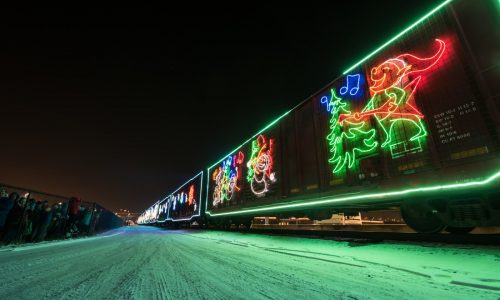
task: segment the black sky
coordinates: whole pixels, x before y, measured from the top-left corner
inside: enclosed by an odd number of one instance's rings
[[[332,1],[329,5],[308,3],[297,6],[270,7],[246,3],[247,7],[201,7],[194,4],[184,8],[85,9],[3,9],[0,55],[0,100],[2,104],[0,160],[0,182],[65,195],[77,195],[88,201],[96,201],[111,209],[124,208],[139,212],[186,180],[218,159],[274,118],[295,105],[334,79],[345,69],[441,1]]]

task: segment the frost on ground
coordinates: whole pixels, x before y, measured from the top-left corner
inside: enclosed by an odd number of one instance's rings
[[[10,248],[0,248],[0,299],[302,299],[498,299],[500,295],[500,247],[392,243],[362,244],[316,239],[209,231],[167,231],[146,227],[131,227],[113,231],[99,237]]]

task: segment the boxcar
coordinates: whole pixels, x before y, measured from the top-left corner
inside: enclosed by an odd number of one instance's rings
[[[203,173],[202,171],[192,178],[188,180],[174,191],[154,204],[138,217],[138,224],[154,224],[164,226],[179,226],[176,224],[190,223],[199,220],[202,211]]]
[[[347,69],[340,77],[277,119],[208,168],[206,172],[205,210],[207,221],[214,224],[249,223],[254,216],[304,215],[314,219],[328,218],[333,213],[399,207],[406,223],[419,232],[437,232],[446,227],[451,232],[469,231],[475,226],[498,225],[500,219],[499,164],[500,30],[498,1],[456,1],[444,2],[390,40]]]

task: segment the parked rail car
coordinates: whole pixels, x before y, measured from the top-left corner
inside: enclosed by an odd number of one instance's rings
[[[357,213],[362,210],[375,210],[399,207],[406,224],[420,232],[437,232],[445,228],[451,232],[466,232],[477,226],[500,226],[500,142],[499,87],[500,69],[498,53],[500,42],[499,5],[497,0],[481,1],[447,0],[345,71],[340,77],[277,119],[208,168],[204,174],[202,206],[196,217],[201,223],[225,227],[235,224],[249,225],[255,216],[306,216],[312,219],[327,219],[334,213]],[[147,210],[141,219],[142,223],[164,222],[160,206],[170,202],[166,197]],[[190,216],[179,216],[178,222],[193,221]],[[167,216],[175,215],[167,208]]]
[[[154,204],[138,217],[138,224],[154,224],[162,226],[168,226],[175,227],[183,223],[190,223],[195,221],[199,221],[202,211],[203,174],[203,170],[196,175],[177,188],[176,190]]]
[[[499,51],[498,1],[457,1],[444,1],[444,3],[350,68],[330,84],[278,119],[207,169],[206,216],[214,224],[247,223],[256,215],[306,215],[314,219],[328,218],[333,213],[386,208],[399,206],[408,225],[421,232],[438,232],[446,225],[449,231],[466,231],[478,225],[495,225],[500,221],[500,194],[498,190],[499,164]]]

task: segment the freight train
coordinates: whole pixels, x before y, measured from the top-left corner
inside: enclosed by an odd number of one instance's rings
[[[140,216],[139,223],[172,226],[195,222],[203,225],[223,227],[245,224],[247,228],[255,216],[304,216],[316,220],[329,218],[334,213],[355,214],[359,211],[398,208],[405,222],[418,232],[467,232],[477,226],[500,226],[500,142],[500,3],[496,0],[471,1],[461,0],[447,0],[438,6],[391,39],[345,70],[341,76],[272,122],[205,170],[200,172],[168,196],[156,202]]]

